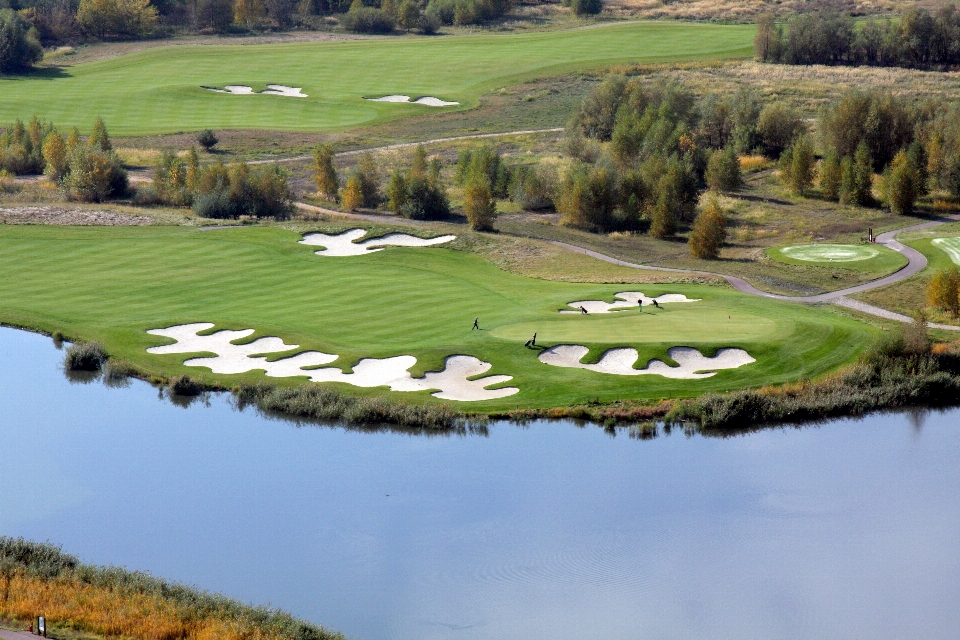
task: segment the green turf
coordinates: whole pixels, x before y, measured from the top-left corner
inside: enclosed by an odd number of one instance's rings
[[[258,336],[275,335],[303,347],[341,355],[336,365],[349,368],[362,357],[417,356],[416,373],[439,369],[448,354],[469,354],[493,363],[492,374],[510,374],[522,392],[503,400],[459,405],[474,410],[558,406],[590,400],[653,399],[792,380],[822,373],[850,360],[868,343],[872,329],[832,311],[746,296],[724,287],[696,285],[596,285],[537,280],[507,273],[474,255],[448,249],[393,248],[362,257],[328,258],[314,255],[315,248],[298,244],[299,235],[279,228],[244,228],[207,231],[177,227],[115,228],[69,228],[0,226],[0,321],[102,341],[110,351],[150,373],[183,374],[221,383],[263,379],[260,373],[216,377],[205,369],[183,367],[183,355],[154,356],[144,350],[166,342],[145,332],[149,329],[202,321],[233,329],[254,328]],[[609,347],[634,346],[644,359],[664,356],[671,346],[694,346],[709,354],[719,347],[746,348],[759,362],[703,380],[677,381],[656,376],[624,377],[544,365],[523,344],[535,330],[540,344],[575,343],[589,346],[594,361]],[[613,299],[614,292],[639,290],[649,295],[677,292],[702,301],[585,317],[558,313],[570,300]],[[397,399],[433,401],[427,393],[390,393]],[[480,316],[482,331],[470,331],[473,317]],[[355,393],[383,392],[344,387]]]
[[[820,266],[835,269],[842,268],[879,274],[892,273],[904,267],[908,261],[900,253],[880,245],[834,244],[810,244],[781,247],[774,247],[767,250],[767,255],[773,259],[788,264],[807,266]]]
[[[750,56],[753,26],[647,22],[554,32],[446,37],[425,37],[253,46],[177,46],[158,48],[67,68],[41,70],[29,76],[0,79],[0,113],[5,120],[40,116],[63,126],[76,126],[88,131],[97,115],[103,116],[111,132],[120,135],[158,134],[214,128],[308,131],[338,130],[431,111],[429,106],[377,103],[362,99],[390,94],[436,97],[461,103],[461,109],[475,106],[480,95],[516,81],[574,70],[600,67],[611,64]],[[248,85],[259,91],[269,83],[300,87],[309,98],[219,94],[204,90],[201,86]]]
[[[960,265],[960,237],[950,237],[948,238],[939,238],[931,240],[933,245],[947,254],[952,262],[957,265]]]

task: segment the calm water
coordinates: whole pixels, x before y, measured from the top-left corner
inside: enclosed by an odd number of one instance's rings
[[[493,425],[488,437],[418,437],[296,425],[234,410],[222,397],[184,409],[159,398],[156,390],[141,382],[122,389],[66,381],[49,338],[0,328],[0,533],[56,542],[88,562],[125,565],[257,603],[269,603],[362,639],[802,638],[846,639],[958,638],[960,620],[960,412],[882,416],[798,430],[775,430],[722,440],[674,434],[643,442],[569,424]]]

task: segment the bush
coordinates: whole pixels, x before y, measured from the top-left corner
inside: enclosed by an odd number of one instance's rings
[[[334,153],[332,145],[328,143],[321,143],[316,146],[313,153],[315,181],[318,189],[318,195],[325,198],[333,200],[337,198],[339,190],[339,177],[333,163]]]
[[[219,140],[213,131],[209,129],[206,129],[198,134],[196,138],[197,142],[203,147],[205,151],[210,152],[218,144]]]
[[[806,127],[800,115],[794,110],[783,103],[775,102],[765,106],[760,113],[757,127],[764,154],[775,159],[793,143],[794,139],[806,131]]]
[[[955,267],[950,269],[938,270],[928,284],[926,292],[927,303],[930,307],[949,311],[956,317],[960,312],[960,272]]]
[[[481,170],[477,168],[470,173],[466,180],[464,188],[464,210],[472,229],[476,231],[493,231],[496,214],[496,201],[492,192],[489,177]]]
[[[367,7],[351,8],[341,19],[341,23],[345,30],[361,33],[374,34],[389,34],[395,29],[395,21],[390,15],[379,9]]]
[[[277,165],[251,171],[244,162],[226,167],[218,163],[200,171],[197,181],[197,187],[193,194],[193,211],[197,216],[211,218],[237,218],[244,215],[258,217],[272,217],[279,220],[287,218],[292,208],[291,197],[286,173]]]
[[[80,0],[77,12],[77,21],[87,33],[99,38],[140,38],[150,33],[157,22],[159,13],[156,8],[150,4],[150,0]]]
[[[600,166],[589,167],[581,165],[571,168],[558,186],[556,201],[557,209],[561,214],[560,224],[567,226],[590,231],[605,231],[613,225],[612,215],[617,199],[615,176],[610,169]]]
[[[836,202],[839,198],[842,180],[842,174],[841,165],[835,154],[829,153],[820,164],[818,172],[819,184],[823,197]]]
[[[574,14],[578,16],[593,15],[599,14],[602,10],[603,6],[602,0],[570,0],[569,5],[573,11]]]
[[[894,159],[885,180],[886,199],[893,215],[911,215],[920,190],[920,179],[919,172],[905,152],[900,151]]]
[[[513,0],[430,0],[426,9],[426,15],[442,24],[453,25],[459,25],[478,24],[483,21],[495,19],[504,15],[513,7]]]
[[[98,146],[91,147],[76,146],[71,154],[68,172],[62,183],[70,199],[83,202],[102,202],[112,197],[121,197],[128,192],[128,177],[118,157],[111,151],[104,151]]]
[[[67,350],[65,356],[64,365],[68,370],[79,371],[98,371],[107,360],[108,355],[102,345],[97,342],[79,342],[70,346]]]
[[[716,191],[725,192],[734,191],[742,186],[742,178],[739,160],[732,146],[724,150],[718,150],[711,154],[707,167],[705,178],[709,188]]]
[[[21,72],[29,69],[43,58],[43,50],[36,30],[23,18],[15,12],[9,9],[0,9],[0,75]]]
[[[209,28],[221,33],[227,31],[234,19],[233,0],[198,0],[196,5],[195,18],[196,27],[201,29],[205,28]]]
[[[727,220],[716,200],[712,199],[697,217],[688,241],[691,256],[702,259],[717,259],[720,254],[720,250],[726,238],[726,230]]]
[[[182,396],[195,396],[200,394],[203,390],[202,386],[186,375],[173,378],[170,382],[169,387],[171,393]]]
[[[523,209],[529,211],[545,210],[553,208],[553,194],[555,190],[555,180],[553,175],[543,167],[520,166],[514,169],[511,190],[511,200],[516,203]]]
[[[400,210],[402,216],[410,219],[425,220],[439,220],[448,218],[450,214],[449,202],[446,193],[437,181],[415,177],[407,182],[406,200]]]

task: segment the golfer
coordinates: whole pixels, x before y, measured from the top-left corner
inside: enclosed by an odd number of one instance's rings
[[[585,315],[588,314],[587,310],[582,306],[580,306],[581,313]]]
[[[472,329],[470,330],[479,330],[480,328],[478,322],[480,317],[476,317],[473,323]]]
[[[658,309],[660,308],[657,300],[655,299],[653,299],[653,305]]]
[[[536,346],[536,338],[537,334],[535,333],[534,333],[532,338],[525,343],[525,347],[529,348],[535,346]]]

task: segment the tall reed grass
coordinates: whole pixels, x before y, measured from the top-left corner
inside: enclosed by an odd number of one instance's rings
[[[110,638],[136,638],[146,640],[343,640],[343,636],[298,619],[280,610],[249,606],[228,598],[125,569],[87,565],[53,545],[30,542],[20,538],[0,537],[0,617],[13,620],[32,621],[38,615],[44,615],[53,629],[68,629]]]

